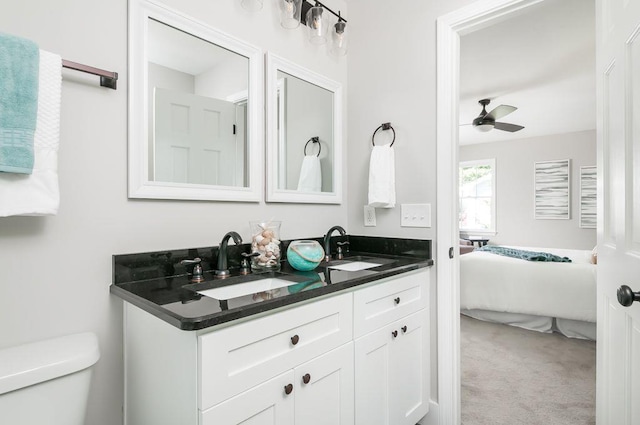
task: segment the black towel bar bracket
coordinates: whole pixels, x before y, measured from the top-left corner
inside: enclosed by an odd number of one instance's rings
[[[306,143],[304,147],[304,154],[306,157],[306,152],[307,146],[310,142],[317,143],[319,148],[318,150],[317,157],[319,157],[321,152],[321,144],[319,140],[319,137],[315,136],[315,137],[310,138]]]
[[[95,75],[100,76],[100,86],[110,88],[116,90],[117,86],[118,72],[112,72],[93,67],[86,65],[62,59],[62,66],[66,68]]]
[[[372,138],[372,145],[375,146],[375,141],[374,141],[376,133],[380,130],[392,130],[393,134],[393,139],[390,145],[388,146],[392,147],[395,142],[396,135],[395,131],[391,125],[391,123],[382,123],[374,132]]]

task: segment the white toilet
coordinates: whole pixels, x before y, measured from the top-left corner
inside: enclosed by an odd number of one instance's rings
[[[4,349],[0,349],[0,424],[23,425],[84,425],[91,375],[91,367],[99,360],[99,350],[96,336],[92,333],[81,333]]]

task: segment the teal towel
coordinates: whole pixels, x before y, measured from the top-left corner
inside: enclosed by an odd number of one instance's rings
[[[31,174],[34,163],[34,154],[33,145],[37,119],[38,103],[39,57],[39,48],[34,42],[14,36],[0,33],[0,171],[5,172]]]
[[[567,257],[561,257],[554,254],[543,252],[538,252],[522,250],[499,246],[487,245],[478,249],[477,251],[482,251],[504,256],[526,260],[530,261],[551,262],[572,262],[572,260]]]

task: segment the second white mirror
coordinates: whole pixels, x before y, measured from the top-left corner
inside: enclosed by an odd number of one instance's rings
[[[342,88],[340,84],[268,52],[267,62],[267,202],[317,203],[341,203],[342,177]]]

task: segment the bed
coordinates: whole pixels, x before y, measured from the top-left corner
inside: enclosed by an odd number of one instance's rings
[[[591,250],[550,249],[522,247],[511,247],[522,250],[544,252],[570,258],[573,262],[545,262],[529,261],[476,250],[460,257],[460,301],[461,313],[481,320],[504,323],[542,332],[559,332],[570,337],[596,340],[596,265],[591,263]]]

